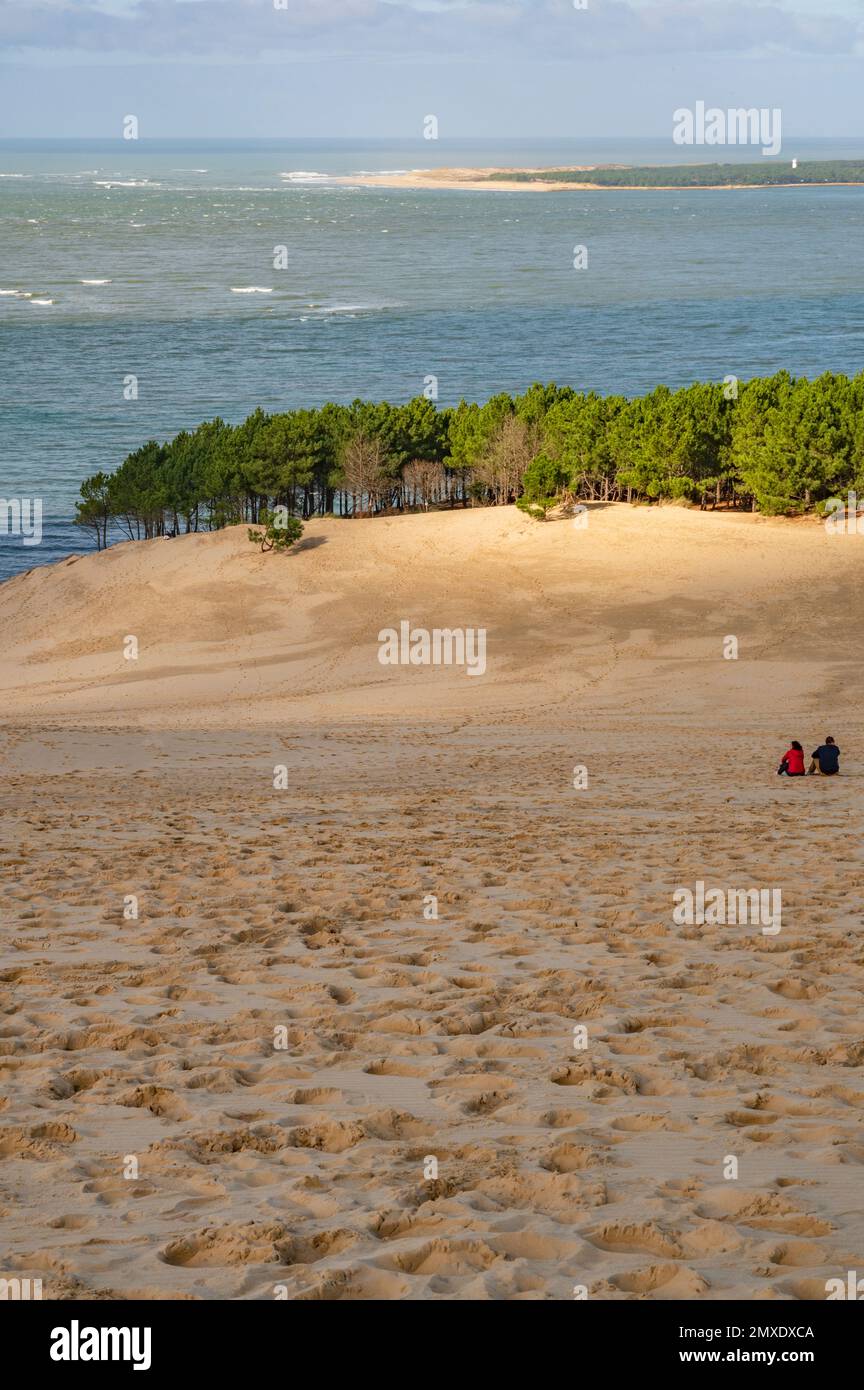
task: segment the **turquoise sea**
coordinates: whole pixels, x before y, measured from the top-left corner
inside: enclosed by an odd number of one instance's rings
[[[0,141],[0,497],[43,499],[44,541],[30,548],[0,533],[0,578],[91,544],[70,525],[80,481],[100,469],[110,470],[147,438],[165,438],[215,415],[237,422],[258,405],[270,410],[362,397],[407,400],[434,374],[442,405],[552,380],[606,393],[762,374],[785,368],[798,374],[864,370],[864,282],[861,271],[864,188],[693,191],[489,192],[371,189],[335,185],[332,175],[449,166],[691,162],[695,154],[660,141],[522,142],[304,142]],[[801,141],[783,156],[860,158],[859,141]],[[572,268],[576,245],[588,247],[588,269]],[[275,247],[286,247],[287,268],[274,270]]]

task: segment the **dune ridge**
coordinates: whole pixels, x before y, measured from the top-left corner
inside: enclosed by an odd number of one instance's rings
[[[174,727],[353,717],[440,717],[564,704],[616,673],[615,706],[634,681],[648,687],[691,664],[685,692],[720,689],[732,699],[746,666],[746,700],[774,703],[760,676],[821,685],[830,670],[858,660],[849,636],[850,607],[836,597],[836,585],[847,586],[849,603],[861,568],[860,537],[832,536],[812,517],[793,522],[747,515],[597,504],[585,529],[564,518],[538,525],[511,507],[356,520],[312,520],[295,553],[263,556],[247,541],[246,527],[122,545],[19,575],[0,587],[0,691],[7,717],[146,723]],[[488,677],[472,682],[453,669],[385,668],[378,663],[378,632],[405,619],[421,626],[483,627],[488,632]],[[724,634],[740,636],[742,661],[715,666]],[[126,635],[139,639],[138,659],[124,658]]]

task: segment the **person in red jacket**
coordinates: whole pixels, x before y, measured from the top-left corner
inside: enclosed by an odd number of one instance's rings
[[[792,741],[790,748],[783,756],[778,771],[778,775],[799,776],[805,775],[804,756],[802,745],[796,741]]]

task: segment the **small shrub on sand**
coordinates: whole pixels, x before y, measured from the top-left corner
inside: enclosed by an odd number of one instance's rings
[[[250,541],[259,545],[262,552],[272,551],[283,552],[290,548],[303,534],[303,523],[296,517],[285,515],[285,508],[277,508],[275,512],[262,511],[258,523],[263,529],[248,528],[248,537]]]

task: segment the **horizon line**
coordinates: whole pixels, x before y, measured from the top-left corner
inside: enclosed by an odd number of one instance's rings
[[[300,140],[351,143],[362,141],[385,143],[399,142],[438,145],[456,142],[490,143],[548,141],[580,143],[595,141],[615,141],[654,142],[668,139],[671,147],[678,148],[665,130],[656,134],[569,135],[565,134],[547,134],[453,135],[440,137],[433,141],[426,140],[422,135],[298,135],[267,136],[256,134],[234,135],[208,135],[193,133],[174,135],[139,136],[134,140],[125,139],[122,135],[100,134],[76,135],[0,135],[0,145],[27,142],[75,143],[82,141],[99,141],[130,145],[182,142],[192,140],[231,143],[254,141],[273,144]],[[856,134],[809,135],[797,133],[784,137],[784,143],[791,140],[820,142],[837,141],[864,141],[864,131]],[[712,147],[718,150],[736,149],[747,150],[743,145],[719,145]],[[783,156],[763,156],[763,158],[779,158]]]

